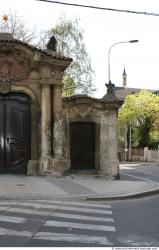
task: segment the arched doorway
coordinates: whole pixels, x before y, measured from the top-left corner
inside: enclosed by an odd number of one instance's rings
[[[75,122],[70,124],[70,149],[71,169],[73,170],[80,170],[95,169],[95,123],[91,122]]]
[[[0,173],[27,173],[27,164],[30,157],[30,104],[31,102],[29,97],[23,94],[19,93],[13,93],[5,95],[0,94]]]

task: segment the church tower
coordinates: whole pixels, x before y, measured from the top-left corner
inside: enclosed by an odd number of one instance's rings
[[[125,70],[125,66],[124,68],[123,75],[123,87],[126,88],[127,88],[127,75]]]

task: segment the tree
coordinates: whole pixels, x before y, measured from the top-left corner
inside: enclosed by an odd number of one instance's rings
[[[56,27],[52,28],[50,31],[44,32],[41,38],[41,42],[40,46],[45,47],[50,37],[53,35],[57,38],[57,51],[62,54],[73,59],[73,61],[70,65],[65,72],[63,79],[63,95],[67,96],[75,94],[86,94],[91,95],[94,89],[93,80],[93,72],[90,61],[90,58],[86,50],[84,42],[83,31],[79,25],[79,20],[76,18],[72,20],[66,20],[66,16],[61,16],[58,21]]]
[[[119,113],[119,118],[120,124],[127,124],[125,125],[129,126],[130,122],[133,129],[133,142],[137,142],[138,146],[144,148],[142,147],[148,146],[151,144],[153,135],[156,130],[157,132],[157,127],[159,123],[159,96],[157,96],[150,92],[150,91],[143,90],[138,93],[132,95],[128,95],[125,100],[125,102],[122,108]]]
[[[36,28],[27,28],[26,24],[25,23],[22,18],[18,15],[16,11],[9,10],[9,12],[7,16],[8,18],[8,20],[6,20],[6,25],[5,23],[4,25],[4,20],[1,20],[0,23],[0,29],[3,30],[4,26],[5,25],[7,29],[7,31],[11,33],[15,39],[17,39],[23,41],[27,43],[33,43],[35,38],[36,38]]]

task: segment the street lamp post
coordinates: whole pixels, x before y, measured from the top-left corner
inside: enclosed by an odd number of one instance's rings
[[[110,55],[111,49],[115,46],[119,44],[126,43],[136,43],[139,41],[137,40],[131,40],[127,41],[123,41],[115,43],[112,45],[111,46],[108,52],[108,84],[111,84],[111,79],[110,64]]]
[[[126,43],[136,43],[140,41],[136,40],[130,40],[128,41],[123,41],[112,44],[110,48],[109,47],[108,56],[108,84],[106,84],[107,88],[111,88],[110,89],[112,88],[110,87],[114,85],[111,83],[111,78],[110,63],[110,55],[111,49],[115,46],[119,44]],[[125,160],[127,157],[127,149],[128,151],[128,160],[131,160],[131,122],[129,128],[130,129],[129,132],[129,151],[127,148],[127,128],[125,128]]]

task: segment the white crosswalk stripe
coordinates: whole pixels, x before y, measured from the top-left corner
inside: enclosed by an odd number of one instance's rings
[[[9,209],[9,205],[8,207],[3,206],[5,207],[0,207],[0,212],[4,211],[8,209]]]
[[[23,208],[10,208],[6,211],[14,213],[27,214],[32,215],[30,214],[35,215],[41,215],[46,216],[51,215],[52,212],[50,211],[51,212],[43,211],[35,210]]]
[[[107,233],[114,233],[116,230],[112,216],[111,206],[109,205],[90,203],[67,201],[53,201],[38,200],[34,201],[13,202],[9,201],[0,201],[0,236],[4,237],[7,235],[23,237],[28,237],[28,239],[32,239],[34,241],[43,241],[76,243],[88,244],[107,245],[109,246],[114,245],[109,241]],[[38,231],[36,225],[34,230],[29,227],[25,227],[26,223],[31,223],[27,221],[29,220],[33,224],[39,223]],[[8,228],[7,224],[8,222],[13,224],[11,228]],[[69,233],[65,233],[67,229]],[[81,234],[76,230],[80,230]]]
[[[0,205],[8,205],[6,206],[11,205],[17,205],[18,203],[19,202],[9,201],[0,201]]]
[[[103,209],[107,208],[111,208],[111,205],[103,204],[98,204],[82,202],[74,202],[68,201],[70,202],[64,201],[49,201],[50,204],[56,204],[60,205],[58,204],[70,205],[74,205],[78,206],[78,205],[83,207],[88,206],[88,207],[103,208]],[[44,200],[42,201],[47,203],[48,201],[49,200]],[[38,202],[41,200],[37,200],[34,202]]]
[[[62,213],[58,213],[56,212],[51,215],[53,217],[60,218],[64,218],[68,219],[67,218],[79,220],[94,221],[109,222],[114,222],[114,220],[112,218],[104,217],[87,216],[83,215],[72,214]]]
[[[20,223],[24,222],[25,218],[12,216],[0,215],[0,221],[7,222],[16,223]]]
[[[55,221],[49,220],[45,222],[44,226],[59,227],[69,228],[84,229],[90,230],[103,231],[114,231],[115,233],[115,227],[113,226],[107,226],[91,224],[76,223],[72,222],[67,222]]]
[[[108,241],[107,237],[87,236],[89,235],[70,234],[51,233],[48,232],[38,232],[32,237],[35,239],[55,241],[73,242],[76,243],[83,243],[107,245],[114,245]]]
[[[42,211],[23,208],[8,208],[7,212],[16,213],[32,215],[40,215],[47,216],[49,215],[53,217],[59,218],[74,219],[78,220],[95,221],[108,222],[112,222],[115,221],[111,218],[105,217],[100,217],[90,216],[74,214],[64,213],[60,213],[49,211]]]
[[[13,230],[2,228],[0,226],[0,235],[2,236],[9,235],[22,236],[27,237],[31,237],[33,233],[28,231],[21,231]]]
[[[63,205],[65,206],[51,205],[47,205],[43,204],[41,207],[43,208],[54,209],[63,210],[72,211],[83,212],[103,214],[112,214],[112,211],[106,209],[102,209],[88,208],[75,207],[71,206]],[[22,203],[23,206],[29,206],[33,207],[40,208],[40,206],[38,204],[28,203]]]

